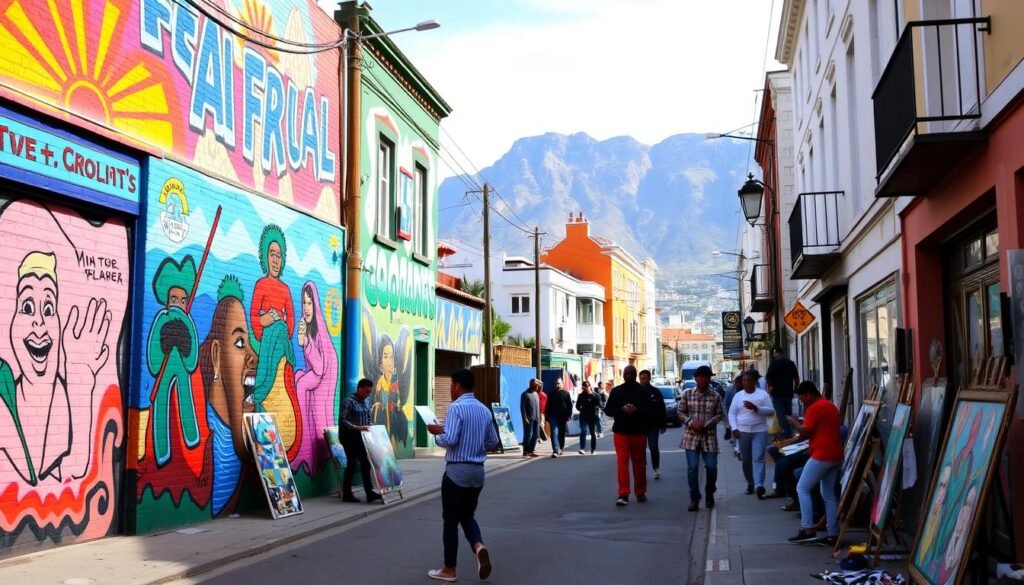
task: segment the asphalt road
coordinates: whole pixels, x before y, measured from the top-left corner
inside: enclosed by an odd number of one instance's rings
[[[661,438],[663,479],[649,482],[649,502],[641,504],[632,499],[627,507],[616,507],[615,463],[610,432],[599,444],[599,454],[580,456],[573,449],[561,458],[540,460],[489,477],[484,488],[477,514],[484,540],[491,552],[494,571],[487,582],[496,585],[684,584],[691,569],[691,540],[697,515],[685,511],[688,503],[684,456],[677,450],[679,430],[671,430]],[[247,559],[187,582],[207,585],[274,584],[388,585],[393,584],[438,583],[425,577],[428,569],[442,566],[440,497],[433,497],[279,549],[273,555]],[[461,538],[459,582],[478,582],[475,560],[465,540]],[[694,556],[701,558],[703,549],[699,547]]]

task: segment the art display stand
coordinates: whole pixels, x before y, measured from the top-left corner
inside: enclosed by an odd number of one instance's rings
[[[855,475],[855,479],[851,481],[849,489],[844,493],[847,497],[841,500],[837,518],[840,527],[840,531],[834,548],[837,552],[840,548],[844,538],[861,497],[864,487],[869,485],[869,478],[871,474],[871,463],[880,452],[880,441],[876,438],[872,438],[866,451],[867,463],[859,468],[860,473]],[[849,505],[844,505],[845,501],[849,501]]]
[[[377,492],[381,497],[380,501],[383,505],[404,499],[402,488],[404,482],[401,470],[398,465],[389,435],[384,425],[373,425],[360,434],[367,452],[372,474],[372,480]]]
[[[868,447],[867,442],[871,440],[875,430],[875,422],[880,405],[879,401],[872,399],[868,399],[863,402],[854,426],[851,430],[847,446],[856,450],[850,454],[849,480],[843,484],[842,477],[846,475],[847,465],[844,460],[841,475],[841,491],[839,503],[839,518],[852,516],[855,498],[853,494],[857,494],[858,480],[865,473],[865,468],[870,472],[870,462],[874,459],[874,454],[870,457],[865,457]],[[871,396],[878,396],[877,386],[872,392]],[[856,443],[859,435],[862,442]]]

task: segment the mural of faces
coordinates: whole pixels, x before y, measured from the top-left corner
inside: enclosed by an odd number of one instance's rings
[[[268,258],[269,276],[279,279],[282,266],[282,253],[280,245],[276,242],[272,242],[269,246],[268,251]]]
[[[33,385],[52,383],[57,374],[58,362],[58,351],[61,339],[61,325],[57,310],[57,285],[49,275],[41,277],[34,274],[27,274],[18,281],[16,307],[11,326],[11,342],[17,361],[21,367],[25,381]]]

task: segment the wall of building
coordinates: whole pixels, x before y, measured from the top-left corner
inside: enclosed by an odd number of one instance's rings
[[[147,211],[144,263],[139,272],[140,300],[135,348],[139,366],[129,401],[129,442],[127,464],[136,502],[130,532],[147,532],[236,513],[244,492],[258,486],[245,476],[249,457],[243,442],[242,414],[253,411],[273,413],[301,495],[320,494],[333,476],[323,473],[327,453],[321,431],[337,421],[343,301],[341,252],[344,230],[207,177],[176,163],[151,158],[145,204]]]
[[[987,93],[992,93],[1024,59],[1024,39],[1019,35],[994,29],[992,34],[981,36],[985,61],[984,76]],[[1024,23],[1024,5],[1013,0],[981,0],[979,16],[990,16],[994,23]]]
[[[440,162],[438,158],[438,123],[392,76],[379,55],[367,50],[363,57],[370,63],[364,70],[362,100],[363,139],[361,144],[362,172],[367,179],[362,186],[362,226],[360,246],[363,260],[361,327],[361,362],[363,376],[374,381],[375,387],[371,400],[374,423],[386,425],[396,454],[401,459],[414,455],[414,405],[433,406],[430,389],[416,386],[416,380],[433,378],[433,359],[421,359],[432,354],[434,341],[437,218],[437,191]],[[393,239],[377,234],[377,192],[381,170],[377,164],[377,153],[383,139],[395,146],[391,188],[403,217],[409,218],[413,204],[413,189],[405,190],[402,169],[411,173],[418,165],[426,171],[428,256],[414,254],[413,240]],[[428,368],[431,373],[425,378],[417,375],[417,368]]]

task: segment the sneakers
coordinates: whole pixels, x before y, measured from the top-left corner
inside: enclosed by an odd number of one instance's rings
[[[604,433],[602,432],[600,433],[598,433],[598,438],[604,438]]]
[[[660,469],[654,469],[654,473],[653,476],[655,480],[660,480],[661,478],[661,476]]]
[[[785,493],[775,490],[765,495],[765,499],[772,499],[783,498],[787,497]]]
[[[746,489],[745,494],[750,495],[754,493],[754,486],[752,483],[748,483]]]
[[[804,529],[800,529],[796,536],[788,539],[788,542],[795,544],[806,544],[817,543],[819,539],[814,531],[807,533]]]
[[[644,503],[648,501],[646,494],[637,494],[636,496],[637,502],[642,503]]]
[[[756,489],[756,494],[758,499],[760,500],[764,500],[765,498],[766,491],[764,487],[759,485]]]
[[[367,497],[367,503],[372,503],[374,502],[383,500],[383,498],[380,494],[373,492],[371,492]]]
[[[532,458],[536,458],[540,456],[534,452],[529,452],[527,455],[527,457]]]
[[[628,496],[620,496],[615,502],[616,507],[617,506],[626,506],[628,503]]]
[[[551,454],[551,458],[557,458],[559,457],[559,453],[558,452],[554,452]]]
[[[490,575],[492,571],[492,567],[488,549],[484,546],[481,545],[476,554],[478,562],[478,577],[482,580],[486,580]]]
[[[581,449],[577,452],[581,455],[585,455],[587,453],[582,449]]]
[[[706,498],[705,505],[707,509],[711,509],[714,508],[715,502],[713,496],[709,495]]]
[[[687,510],[691,512],[694,512],[698,510],[699,504],[699,499],[691,499],[690,505],[688,506]]]
[[[345,494],[341,497],[343,502],[352,503],[358,503],[362,501],[352,494]]]

